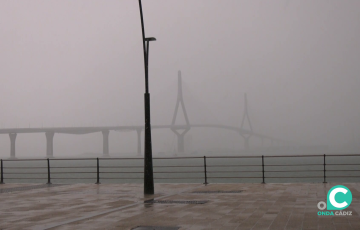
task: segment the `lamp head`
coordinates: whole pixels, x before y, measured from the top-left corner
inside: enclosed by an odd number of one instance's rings
[[[145,38],[145,41],[156,41],[156,38],[152,37],[147,37],[149,38]]]

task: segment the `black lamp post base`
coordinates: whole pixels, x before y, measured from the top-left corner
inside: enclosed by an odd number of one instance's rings
[[[144,151],[145,149],[144,160],[144,194],[154,194],[154,186],[153,173],[152,152],[151,134],[150,113],[150,96],[149,92],[144,94],[145,116],[145,144]]]

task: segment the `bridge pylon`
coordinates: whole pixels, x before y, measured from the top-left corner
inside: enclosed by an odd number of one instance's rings
[[[178,111],[179,106],[181,105],[184,116],[186,123],[186,128],[176,129],[178,128],[171,128],[171,129],[176,135],[177,136],[178,152],[183,153],[184,151],[185,142],[184,139],[185,134],[190,130],[190,123],[187,114],[183,98],[182,89],[182,84],[181,71],[178,71],[178,86],[177,99],[174,113],[171,125],[175,125],[175,123]],[[184,130],[182,132],[178,131],[180,130]]]
[[[245,121],[246,119],[249,125],[250,133],[246,134],[240,132],[239,134],[243,137],[244,141],[244,146],[245,150],[249,150],[249,140],[252,135],[251,133],[253,132],[252,126],[248,112],[248,106],[247,95],[245,92],[244,97],[244,112],[242,120],[240,127],[241,129],[245,129],[244,128]]]

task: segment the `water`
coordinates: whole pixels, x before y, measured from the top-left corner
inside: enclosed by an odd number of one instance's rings
[[[265,183],[284,183],[307,182],[321,183],[324,179],[324,173],[323,156],[315,157],[264,157]],[[262,161],[261,157],[253,158],[216,158],[206,157],[207,171],[207,181],[210,183],[262,183]],[[205,179],[204,166],[204,159],[200,157],[196,158],[169,158],[165,159],[155,158],[153,159],[155,183],[204,183]],[[96,158],[72,159],[56,159],[50,159],[51,183],[95,183],[97,179],[97,163]],[[139,158],[124,159],[114,158],[100,158],[100,183],[143,183],[143,159]],[[47,183],[47,162],[45,158],[40,160],[22,161],[3,161],[4,171],[4,183]],[[360,156],[332,156],[326,155],[326,182],[360,182]],[[347,165],[332,165],[334,164],[349,164]]]

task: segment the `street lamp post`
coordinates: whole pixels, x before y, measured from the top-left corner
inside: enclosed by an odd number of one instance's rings
[[[152,151],[151,134],[150,111],[150,97],[148,83],[148,74],[149,52],[149,41],[156,41],[156,39],[152,37],[145,38],[144,24],[143,19],[142,7],[141,0],[139,0],[139,4],[141,20],[142,31],[143,47],[144,56],[145,78],[145,92],[144,97],[145,119],[145,132],[144,163],[144,194],[154,194],[153,166],[152,161]]]

